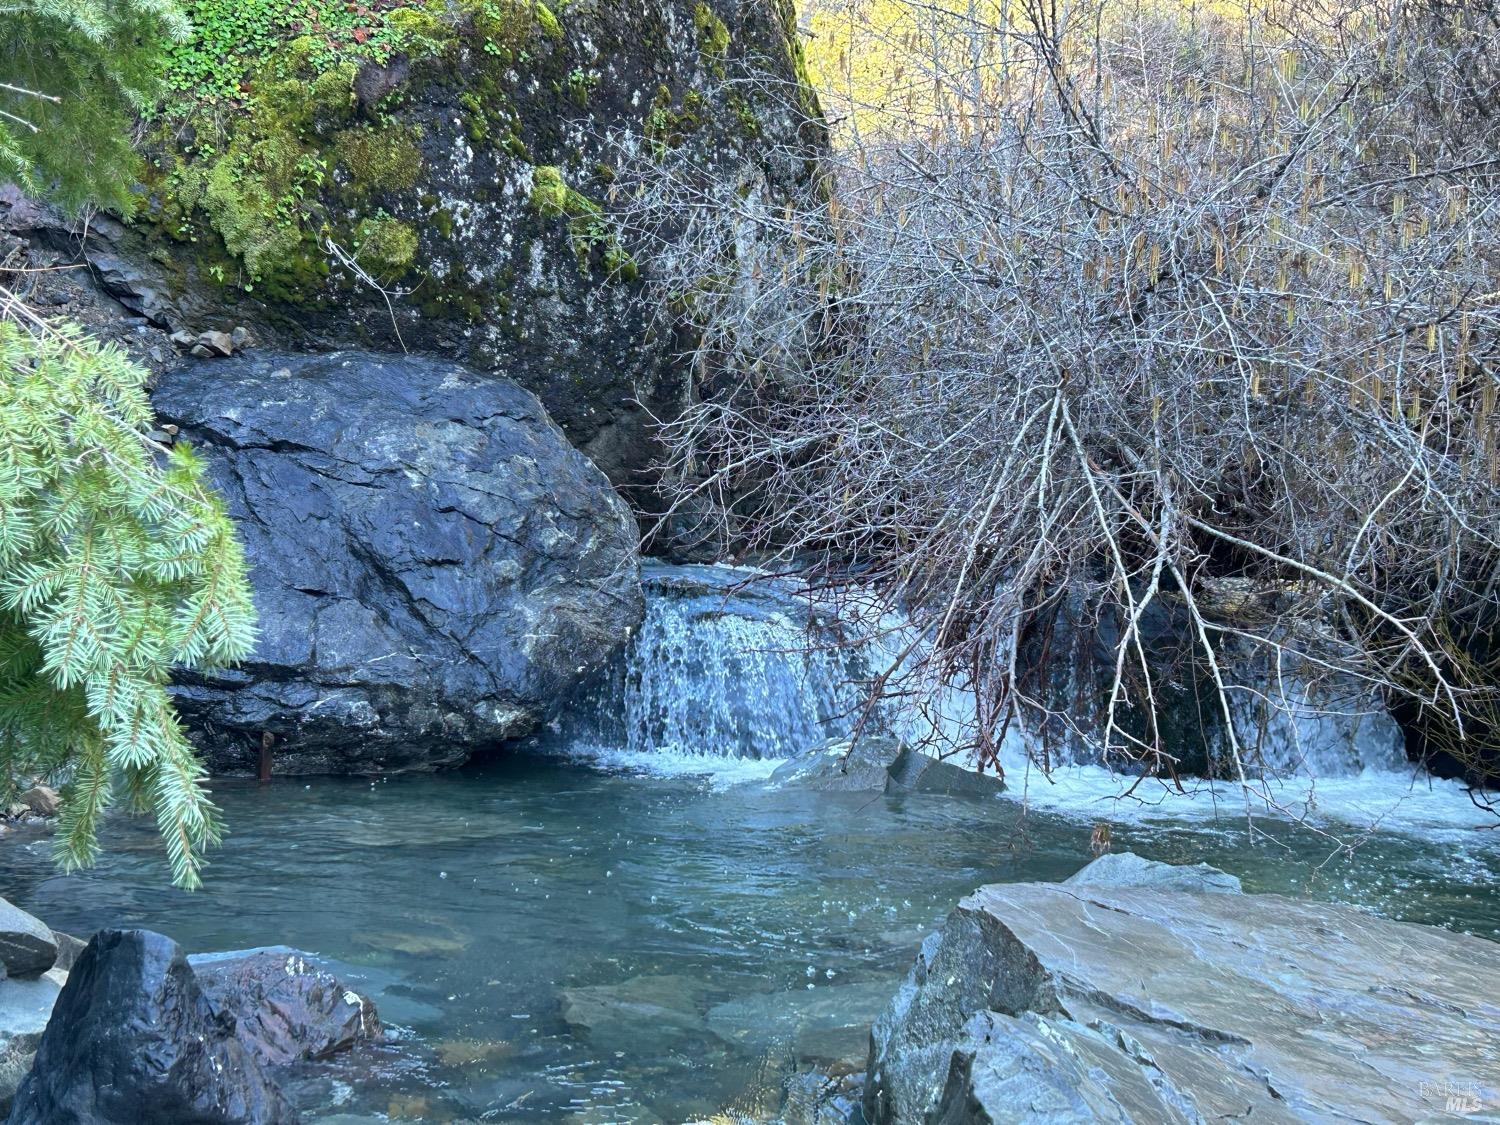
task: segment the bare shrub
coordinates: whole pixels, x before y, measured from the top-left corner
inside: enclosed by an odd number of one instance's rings
[[[938,4],[891,0],[907,9],[886,49],[899,56],[905,92],[859,104],[857,82],[845,83],[826,180],[794,206],[769,211],[747,177],[705,186],[669,152],[628,165],[615,195],[627,236],[647,250],[653,294],[673,326],[691,325],[702,393],[664,426],[678,502],[714,498],[746,543],[829,577],[873,586],[917,624],[926,641],[877,692],[948,679],[974,689],[962,741],[989,765],[1012,722],[1043,730],[1061,723],[1103,759],[1171,776],[1182,752],[1160,721],[1184,668],[1152,651],[1152,621],[1172,621],[1222,723],[1225,772],[1251,790],[1266,769],[1231,718],[1249,695],[1325,680],[1407,701],[1479,775],[1493,768],[1494,669],[1453,638],[1457,619],[1497,600],[1500,179],[1494,77],[1500,56],[1494,12],[1436,0],[1420,7],[1327,0],[1188,6],[1143,0]],[[1030,669],[1063,611],[1103,643],[1106,674],[1090,708]]]

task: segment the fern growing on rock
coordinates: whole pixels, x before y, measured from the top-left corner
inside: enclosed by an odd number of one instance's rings
[[[197,886],[203,850],[219,838],[215,809],[203,785],[204,772],[179,725],[166,687],[175,665],[201,669],[225,665],[249,654],[256,633],[244,558],[222,503],[208,485],[199,459],[182,443],[168,449],[150,440],[152,414],[144,391],[145,372],[116,348],[92,341],[76,330],[0,318],[0,766],[6,783],[41,775],[65,778],[56,847],[64,868],[86,865],[97,856],[100,816],[118,797],[155,816],[178,885]]]

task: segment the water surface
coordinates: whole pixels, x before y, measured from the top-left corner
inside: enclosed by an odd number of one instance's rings
[[[988,881],[1064,878],[1086,862],[1093,816],[1064,816],[1011,801],[800,793],[700,776],[658,776],[551,757],[514,757],[450,773],[383,780],[325,779],[215,785],[231,835],[215,855],[202,893],[171,891],[150,822],[114,820],[105,835],[106,855],[97,871],[62,878],[51,869],[45,836],[16,830],[0,846],[3,892],[59,928],[83,934],[103,925],[147,926],[171,934],[191,952],[283,943],[331,957],[353,986],[369,991],[401,1040],[398,1047],[308,1069],[296,1088],[313,1121],[340,1113],[340,1120],[682,1122],[725,1112],[760,1121],[772,1114],[784,1076],[796,1069],[862,1066],[865,1023],[891,992],[922,938],[965,893]],[[1378,833],[1351,855],[1335,855],[1316,833],[1261,819],[1257,844],[1232,812],[1181,824],[1116,822],[1113,846],[1176,862],[1207,861],[1244,877],[1247,888],[1356,903],[1390,916],[1500,935],[1500,851],[1481,833],[1439,841],[1416,833]]]

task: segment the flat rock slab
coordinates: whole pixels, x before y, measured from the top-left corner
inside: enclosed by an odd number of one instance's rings
[[[1349,907],[1270,896],[1191,892],[1083,883],[987,885],[965,899],[925,944],[911,975],[874,1027],[864,1110],[870,1122],[1129,1121],[1410,1121],[1439,1118],[1454,1112],[1500,1111],[1500,945],[1439,929],[1384,920]]]
[[[658,1035],[667,1033],[698,1036],[706,1031],[703,1014],[709,989],[705,983],[696,978],[673,974],[635,976],[617,984],[590,985],[563,989],[561,998],[563,1018],[571,1027],[586,1032],[594,1042],[627,1043],[645,1026]]]

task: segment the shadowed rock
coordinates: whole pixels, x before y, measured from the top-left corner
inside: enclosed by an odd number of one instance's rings
[[[0,898],[0,970],[0,977],[36,977],[51,968],[57,959],[58,949],[51,929],[39,920],[5,900]]]

